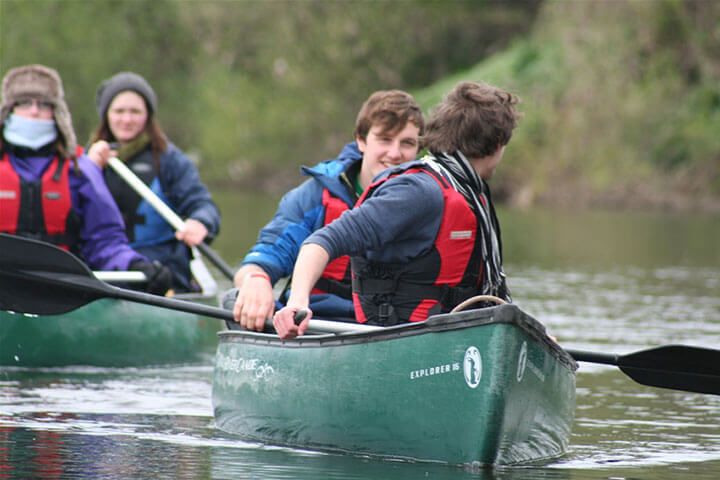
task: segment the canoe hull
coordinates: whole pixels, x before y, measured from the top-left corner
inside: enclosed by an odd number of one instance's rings
[[[0,311],[0,365],[24,367],[52,367],[76,365],[119,367],[192,362],[209,355],[216,344],[217,332],[222,326],[222,322],[192,314],[115,299],[100,299],[76,310],[62,315],[41,316],[29,315]],[[202,303],[213,303],[214,298],[206,299]]]
[[[395,327],[378,333],[319,337],[282,342],[272,336],[238,331],[221,331],[217,352],[213,385],[213,402],[216,425],[223,430],[268,443],[316,449],[459,464],[517,464],[538,461],[563,455],[568,442],[575,404],[575,362],[545,336],[542,326],[515,306],[511,305],[435,317],[424,324]]]

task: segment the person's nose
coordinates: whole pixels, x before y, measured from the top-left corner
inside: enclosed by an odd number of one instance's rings
[[[387,155],[390,159],[396,160],[402,157],[402,151],[401,151],[399,143],[392,143],[388,150]]]
[[[29,106],[28,110],[30,115],[37,116],[39,116],[41,109],[39,103],[35,101],[33,101]]]

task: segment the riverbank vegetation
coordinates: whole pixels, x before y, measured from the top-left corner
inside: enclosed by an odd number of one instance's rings
[[[500,199],[513,206],[550,205],[720,210],[720,12],[720,3],[680,0],[587,2],[529,0],[524,2],[356,1],[309,0],[305,1],[116,1],[0,0],[0,71],[31,62],[46,63],[61,72],[80,140],[87,138],[96,121],[94,95],[98,82],[120,70],[135,70],[148,78],[160,96],[159,116],[174,142],[197,157],[203,177],[213,188],[239,188],[281,191],[300,181],[298,166],[334,156],[350,138],[357,108],[372,90],[398,87],[415,93],[427,111],[460,79],[483,80],[514,90],[523,100],[524,117],[493,183]]]

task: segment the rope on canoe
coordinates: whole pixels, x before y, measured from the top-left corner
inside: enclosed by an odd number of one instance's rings
[[[481,302],[493,302],[499,305],[506,304],[507,302],[501,298],[491,295],[478,295],[467,299],[459,304],[451,310],[451,314],[452,313],[458,312],[463,310],[470,305]]]

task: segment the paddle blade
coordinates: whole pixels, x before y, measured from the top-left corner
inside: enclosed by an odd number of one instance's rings
[[[73,255],[50,244],[30,239],[0,233],[0,309],[42,315],[66,313],[103,296],[100,292],[103,284],[95,279],[92,273],[84,263]]]
[[[204,263],[200,257],[200,255],[197,249],[193,247],[191,250],[192,254],[192,258],[189,265],[191,273],[200,286],[203,294],[210,296],[216,294],[218,290],[217,284]]]
[[[712,349],[678,345],[667,345],[618,357],[618,367],[630,377],[639,383],[651,386],[709,394],[720,394],[720,351]]]

